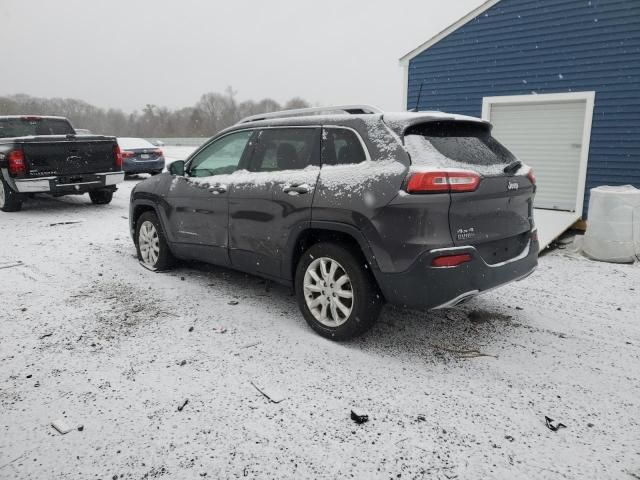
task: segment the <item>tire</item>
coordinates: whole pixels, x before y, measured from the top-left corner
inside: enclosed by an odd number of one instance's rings
[[[4,212],[16,212],[21,210],[24,197],[20,194],[14,191],[5,181],[2,177],[2,175],[0,172],[0,209]]]
[[[168,246],[162,226],[157,216],[154,212],[148,211],[142,214],[138,219],[136,223],[135,236],[135,242],[138,259],[145,267],[154,270],[165,270],[171,267],[174,262],[174,258]]]
[[[96,190],[88,193],[93,204],[99,205],[103,205],[108,204],[112,201],[114,191],[109,190]]]
[[[151,176],[155,176],[161,174],[162,172],[162,170],[160,170],[151,172],[150,173]]]
[[[296,268],[295,288],[298,305],[308,324],[319,334],[327,338],[339,341],[351,339],[364,333],[376,322],[384,302],[374,279],[361,256],[349,249],[334,243],[322,242],[310,247],[302,256]]]

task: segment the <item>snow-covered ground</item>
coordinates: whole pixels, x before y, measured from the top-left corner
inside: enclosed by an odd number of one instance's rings
[[[289,290],[233,271],[195,263],[183,264],[170,273],[152,273],[138,264],[128,230],[128,198],[135,179],[126,180],[109,206],[93,206],[86,197],[42,198],[26,203],[23,212],[0,215],[0,479],[156,478],[459,478],[640,478],[640,266],[597,263],[558,250],[541,258],[539,270],[525,281],[496,290],[457,309],[428,313],[386,307],[376,328],[358,340],[340,345],[317,336],[305,323]],[[369,422],[358,426],[349,418],[352,406],[369,414]],[[251,383],[268,392],[279,390],[286,400],[271,404]],[[75,429],[62,436],[50,424],[61,418]],[[545,426],[545,415],[567,426],[555,432]]]
[[[167,167],[169,165],[174,161],[179,160],[186,160],[189,155],[199,147],[192,146],[173,146],[167,145],[162,147]]]

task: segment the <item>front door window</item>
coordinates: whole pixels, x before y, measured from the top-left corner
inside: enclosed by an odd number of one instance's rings
[[[191,162],[189,169],[189,175],[192,177],[207,177],[217,175],[231,174],[237,170],[246,147],[253,133],[252,131],[243,131],[230,134],[212,143],[199,152]]]

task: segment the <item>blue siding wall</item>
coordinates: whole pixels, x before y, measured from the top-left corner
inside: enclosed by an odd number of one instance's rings
[[[411,60],[409,65],[407,109],[415,107],[420,86],[424,82],[419,110],[439,110],[476,116],[481,116],[483,96],[494,96],[586,91],[596,91],[596,97],[587,178],[585,205],[585,219],[589,188],[601,185],[632,184],[640,188],[640,0],[503,0]]]

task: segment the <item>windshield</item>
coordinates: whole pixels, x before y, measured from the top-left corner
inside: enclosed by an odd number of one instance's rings
[[[406,148],[411,157],[412,165],[425,166],[437,168],[456,168],[467,169],[471,167],[481,173],[499,173],[505,165],[517,160],[513,154],[495,139],[491,135],[489,126],[468,122],[431,122],[411,127],[405,133],[404,140]]]
[[[47,135],[63,135],[76,134],[70,123],[64,119],[25,117],[23,118],[0,118],[0,138]]]

